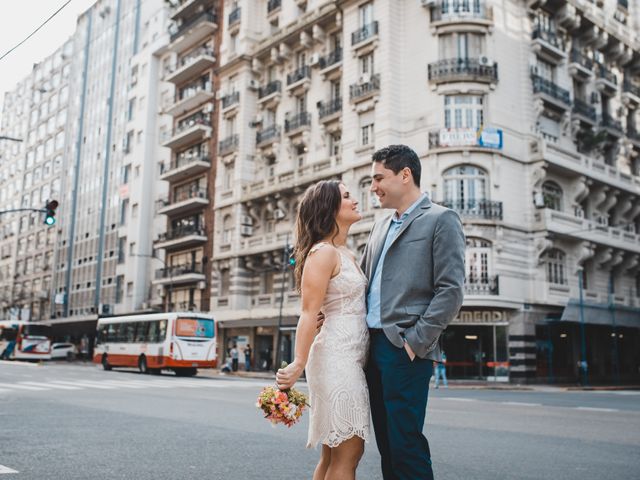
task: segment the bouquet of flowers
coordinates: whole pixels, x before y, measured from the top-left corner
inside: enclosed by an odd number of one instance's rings
[[[274,425],[280,423],[290,427],[299,421],[306,407],[309,406],[306,395],[293,388],[282,391],[275,386],[267,386],[259,394],[256,405],[264,414],[265,418],[269,420]],[[282,369],[287,365],[284,362]]]

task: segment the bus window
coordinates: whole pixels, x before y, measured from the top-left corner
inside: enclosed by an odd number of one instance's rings
[[[107,342],[116,342],[118,341],[117,334],[117,324],[110,324],[106,327],[108,328],[107,335]]]
[[[135,342],[138,343],[143,343],[148,341],[149,322],[140,322],[137,324],[136,331],[136,335]]]
[[[157,321],[150,321],[149,324],[149,329],[147,338],[149,343],[158,343],[158,330],[159,322]]]
[[[136,324],[134,323],[129,323],[124,325],[125,327],[124,341],[128,343],[133,343],[135,335],[135,330]]]
[[[98,331],[96,343],[98,344],[102,343],[106,343],[108,340],[108,325],[103,325],[101,329]]]
[[[167,320],[165,319],[159,321],[158,336],[158,342],[162,342],[165,340],[167,331]]]

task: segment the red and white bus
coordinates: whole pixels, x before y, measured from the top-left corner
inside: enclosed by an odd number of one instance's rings
[[[38,323],[22,321],[10,321],[0,321],[0,357],[7,359],[25,360],[38,361],[51,359],[51,349],[50,326]]]
[[[98,319],[96,342],[93,361],[102,365],[105,370],[110,370],[114,367],[137,367],[141,373],[158,373],[163,369],[170,369],[180,376],[195,376],[198,368],[215,368],[217,364],[216,339],[217,330],[214,318],[210,315],[192,312],[170,312],[166,313],[121,316]]]

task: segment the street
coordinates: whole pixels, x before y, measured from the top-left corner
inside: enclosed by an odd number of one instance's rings
[[[144,376],[132,371],[104,371],[90,364],[29,364],[0,361],[0,475],[6,472],[6,478],[19,480],[38,479],[309,479],[319,453],[305,448],[308,415],[294,428],[273,427],[262,419],[254,400],[265,380],[215,376],[180,378],[168,373],[158,376]],[[553,388],[536,388],[532,390],[431,389],[425,432],[431,445],[437,479],[640,479],[640,391],[569,391]],[[372,437],[358,471],[358,479],[380,480],[379,457]]]

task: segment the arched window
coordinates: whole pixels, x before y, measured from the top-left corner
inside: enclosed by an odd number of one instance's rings
[[[557,285],[567,285],[566,268],[566,259],[565,253],[558,249],[553,248],[546,251],[543,255],[543,259],[546,266],[546,276],[547,282]]]
[[[562,202],[563,192],[560,186],[556,183],[552,181],[545,181],[542,186],[542,192],[544,200],[544,206],[553,210],[560,211],[562,210]]]
[[[373,208],[374,204],[372,197],[372,192],[370,192],[370,189],[372,181],[370,177],[365,177],[360,181],[358,189],[358,197],[359,207],[361,212],[367,212]]]
[[[466,280],[466,284],[483,284],[488,285],[491,281],[491,243],[485,239],[469,237],[466,240],[465,260]]]
[[[223,227],[222,244],[230,244],[232,240],[234,228],[233,224],[233,220],[231,215],[226,215],[223,220]]]
[[[487,172],[477,167],[470,165],[461,165],[445,171],[443,175],[444,179],[444,201],[445,205],[458,210],[465,210],[477,208],[478,203],[488,199],[487,191],[488,177]]]

